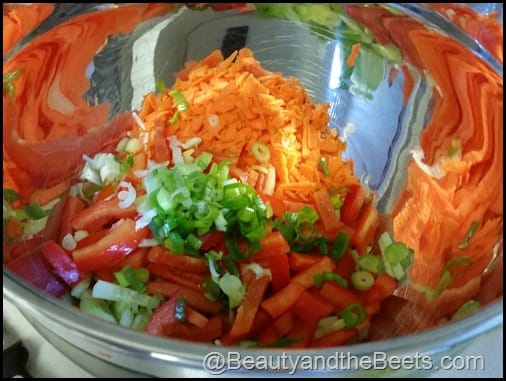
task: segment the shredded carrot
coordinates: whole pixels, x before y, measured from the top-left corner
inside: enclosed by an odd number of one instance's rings
[[[316,106],[307,95],[296,78],[284,78],[278,73],[269,72],[262,68],[249,49],[242,49],[224,60],[219,51],[215,51],[201,61],[188,63],[178,75],[172,88],[181,92],[188,103],[188,110],[180,112],[178,122],[167,125],[178,107],[167,91],[158,95],[151,93],[146,96],[139,113],[150,136],[148,153],[149,157],[156,157],[160,140],[160,133],[165,134],[165,139],[175,134],[181,143],[195,137],[201,137],[202,141],[195,150],[195,156],[204,151],[212,153],[217,161],[227,159],[240,168],[258,171],[255,167],[261,165],[252,153],[251,148],[256,141],[264,143],[270,150],[271,164],[275,167],[276,179],[275,196],[282,199],[309,202],[315,189],[326,188],[335,183],[346,185],[357,184],[358,180],[353,173],[352,163],[341,159],[345,145],[335,139],[335,133],[328,131],[327,105]],[[319,160],[323,155],[329,163],[330,177],[319,174]]]
[[[352,48],[349,56],[346,61],[347,66],[351,67],[354,66],[357,59],[359,55],[360,47],[360,43],[356,43],[352,45]]]

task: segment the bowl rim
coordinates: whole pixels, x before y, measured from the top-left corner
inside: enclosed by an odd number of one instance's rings
[[[145,354],[150,353],[152,357],[157,357],[168,362],[183,362],[194,367],[201,367],[204,356],[211,352],[226,353],[235,350],[246,356],[265,356],[276,355],[283,351],[295,356],[300,355],[330,355],[342,350],[356,356],[363,356],[378,352],[407,355],[413,352],[431,354],[436,354],[458,346],[503,325],[503,296],[483,307],[479,311],[461,319],[418,333],[377,341],[359,343],[340,347],[295,349],[279,348],[243,348],[235,346],[228,347],[202,343],[196,343],[170,338],[164,338],[151,335],[114,324],[84,313],[76,307],[42,292],[21,280],[4,267],[3,282],[3,295],[22,311],[36,317],[41,315],[71,330],[92,340],[101,342],[105,341],[123,350]]]

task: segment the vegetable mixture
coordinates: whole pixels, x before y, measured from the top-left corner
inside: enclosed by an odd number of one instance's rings
[[[56,208],[61,208],[58,238],[42,242],[41,249],[24,256],[12,245],[8,269],[57,297],[64,297],[88,313],[116,323],[156,335],[198,341],[213,341],[226,345],[312,347],[340,345],[366,338],[371,318],[380,311],[382,300],[391,295],[412,262],[412,250],[391,236],[374,205],[374,193],[362,187],[353,173],[352,163],[341,159],[345,144],[328,125],[327,105],[315,105],[297,80],[264,70],[246,47],[225,59],[218,50],[200,61],[187,63],[170,89],[158,81],[156,91],[146,96],[139,112],[132,112],[129,129],[113,150],[84,156],[83,166],[68,193],[45,204],[26,204],[14,190],[4,189],[4,235],[28,240],[41,230]]]

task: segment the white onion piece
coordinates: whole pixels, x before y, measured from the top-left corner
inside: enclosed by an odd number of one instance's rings
[[[173,163],[177,164],[180,163],[184,163],[184,159],[182,153],[179,140],[178,141],[177,137],[172,135],[168,138],[170,147],[172,152],[172,157]]]
[[[268,170],[265,183],[263,190],[263,192],[267,195],[273,195],[274,193],[276,181],[276,171],[274,166],[270,164],[268,166]]]
[[[159,245],[159,244],[155,239],[149,238],[151,239],[143,239],[140,241],[138,246],[141,247],[153,247]]]
[[[148,210],[144,213],[141,216],[136,222],[135,229],[138,230],[144,227],[148,226],[151,221],[157,214],[157,213],[156,209],[151,209],[149,210]]]
[[[119,191],[117,196],[120,201],[119,204],[119,208],[124,209],[130,206],[135,202],[136,196],[136,191],[132,184],[129,182],[123,181],[119,183],[120,188],[121,187],[128,188],[125,190]]]
[[[62,240],[62,247],[66,250],[71,251],[75,249],[77,245],[74,236],[71,234],[69,233],[65,235]]]

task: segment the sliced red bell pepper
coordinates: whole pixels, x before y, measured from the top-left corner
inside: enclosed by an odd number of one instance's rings
[[[164,333],[164,331],[168,326],[177,322],[176,317],[175,311],[176,307],[176,303],[180,295],[175,294],[172,296],[157,308],[151,316],[146,328],[146,332],[156,335],[162,336]]]
[[[215,339],[217,339],[221,336],[223,328],[223,322],[221,316],[214,316],[208,320],[208,323],[202,327],[198,327],[187,323],[179,322],[169,328],[164,330],[164,334],[175,338],[198,342],[210,342]]]
[[[367,304],[372,303],[377,301],[381,301],[387,297],[392,295],[398,284],[397,280],[392,277],[386,273],[382,273],[376,277],[373,285],[367,290],[363,292],[363,297]]]
[[[372,245],[376,230],[379,226],[380,222],[379,214],[376,208],[370,200],[362,212],[357,223],[356,227],[355,232],[351,239],[353,244],[359,253],[360,254],[366,254],[368,246]]]
[[[346,308],[349,305],[355,303],[361,303],[362,301],[361,297],[355,292],[351,290],[344,287],[336,282],[330,281],[325,281],[319,293],[335,307],[342,309]]]
[[[187,255],[179,254],[175,255],[166,250],[159,246],[155,246],[150,249],[147,255],[148,261],[155,263],[168,265],[183,271],[209,275],[209,267],[207,262],[203,259]]]
[[[117,263],[135,250],[141,240],[146,238],[151,234],[148,227],[136,230],[134,221],[130,219],[125,219],[120,221],[107,230],[107,234],[99,240],[84,247],[78,247],[72,253],[73,258],[80,270],[85,272],[97,269],[111,268]]]
[[[349,187],[350,189],[346,196],[343,204],[340,210],[341,220],[343,222],[347,225],[354,228],[357,223],[358,217],[365,200],[365,193],[363,189],[360,185],[350,185]]]
[[[162,264],[150,263],[147,267],[151,275],[156,276],[162,277],[166,280],[194,290],[204,295],[205,291],[203,286],[203,282],[206,277],[206,275],[184,271],[172,266]]]
[[[131,254],[126,257],[113,266],[113,270],[118,271],[122,269],[126,266],[128,266],[133,269],[144,267],[146,267],[146,256],[149,249],[146,247],[139,247],[134,250]]]
[[[60,243],[65,235],[72,232],[71,222],[75,215],[86,207],[86,203],[79,197],[68,194],[65,199],[62,214],[60,224],[59,241]]]
[[[317,262],[317,261],[321,259],[321,255],[306,254],[293,252],[289,254],[289,259],[290,269],[295,272],[299,272],[306,269]]]
[[[287,211],[285,206],[283,200],[271,195],[267,195],[263,193],[259,193],[260,196],[264,203],[269,203],[271,207],[274,216],[277,218],[282,220],[285,212]]]
[[[29,255],[21,256],[13,260],[6,265],[8,269],[28,283],[54,296],[59,297],[68,291],[68,287],[59,279],[53,274],[48,263],[44,259],[39,252],[35,252]]]
[[[272,322],[272,318],[264,311],[262,309],[258,309],[256,314],[255,314],[252,326],[249,332],[243,335],[239,336],[233,336],[230,334],[230,330],[224,333],[220,339],[222,345],[227,346],[233,345],[241,341],[250,337],[254,337],[261,331],[271,322]]]
[[[70,288],[84,278],[85,274],[81,272],[71,257],[61,246],[50,240],[43,244],[41,248],[42,255],[43,255],[53,268],[53,272],[64,281]]]
[[[338,331],[332,332],[320,338],[312,340],[311,347],[327,347],[342,346],[346,344],[355,337],[357,336],[358,332],[356,328],[346,328]]]
[[[333,306],[324,299],[323,298],[319,298],[306,291],[304,291],[297,302],[293,306],[291,310],[302,320],[311,323],[318,322],[322,318],[330,315],[333,310]]]
[[[219,301],[212,301],[208,299],[202,293],[175,283],[166,281],[151,281],[146,284],[148,294],[160,294],[169,297],[178,294],[184,298],[189,305],[202,312],[213,314],[220,312],[223,306]]]
[[[356,263],[350,251],[347,251],[336,263],[335,267],[334,272],[344,278],[349,284],[351,276],[356,270]]]
[[[248,284],[246,294],[244,300],[238,308],[232,327],[229,334],[236,337],[245,335],[249,332],[253,324],[254,319],[270,281],[268,276],[263,276],[258,279],[254,279]]]
[[[290,281],[290,272],[288,254],[290,247],[286,240],[279,231],[273,231],[265,236],[260,242],[261,249],[250,257],[252,261],[266,261],[271,272],[272,278],[272,287],[275,292],[284,288]]]
[[[303,348],[308,347],[310,343],[314,336],[317,326],[317,322],[310,322],[302,320],[296,316],[293,329],[286,335],[287,339],[293,340],[293,343],[287,346],[290,348]]]
[[[295,275],[292,279],[291,283],[296,283],[307,289],[314,286],[314,274],[319,273],[328,272],[332,272],[334,268],[334,262],[331,258],[324,256],[317,262],[304,270]]]
[[[313,197],[317,211],[323,224],[325,231],[330,232],[338,232],[342,224],[331,201],[330,197],[326,188],[321,188],[313,193]]]
[[[201,241],[202,241],[202,245],[199,249],[201,253],[204,253],[212,249],[215,249],[221,245],[225,245],[225,237],[224,232],[214,230],[200,237]],[[218,252],[221,249],[217,249]]]
[[[71,226],[76,230],[96,231],[101,229],[104,225],[113,220],[118,220],[124,218],[133,218],[137,213],[137,207],[135,203],[126,208],[121,208],[119,205],[119,201],[115,196],[113,198],[102,200],[78,212],[71,220]]]
[[[292,281],[284,288],[276,293],[272,296],[262,302],[261,306],[271,317],[276,319],[282,315],[290,309],[298,300],[304,291],[305,289],[303,286],[296,282]]]
[[[189,305],[187,304],[185,307],[186,320],[188,323],[200,328],[204,328],[208,323],[209,319],[201,313]]]
[[[262,330],[259,335],[259,341],[263,344],[269,345],[275,343],[276,340],[284,336],[293,329],[295,320],[294,315],[291,310],[289,310]]]

